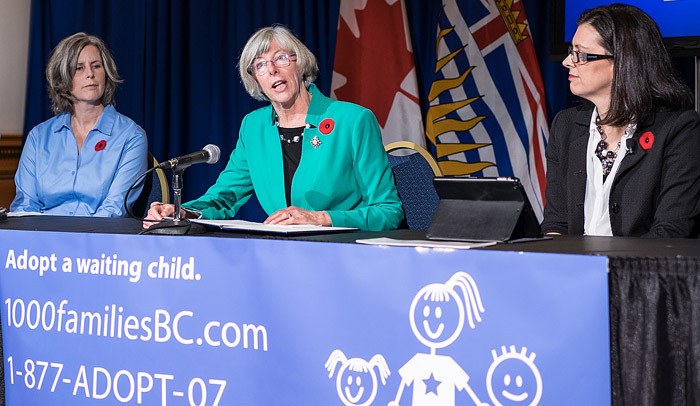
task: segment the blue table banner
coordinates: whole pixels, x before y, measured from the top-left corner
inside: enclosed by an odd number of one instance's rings
[[[607,257],[469,250],[447,250],[262,239],[62,233],[0,230],[0,287],[6,399],[8,405],[355,405],[602,405],[611,403]]]

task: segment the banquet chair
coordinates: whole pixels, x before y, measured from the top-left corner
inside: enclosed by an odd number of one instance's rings
[[[409,229],[426,230],[429,226],[439,203],[439,198],[433,186],[433,178],[443,176],[437,163],[427,150],[411,141],[397,141],[384,146],[393,172],[398,193],[402,203],[405,214],[405,224]],[[407,155],[391,154],[399,151],[406,151]]]
[[[169,188],[167,178],[163,169],[156,169],[147,174],[144,182],[144,186],[142,191],[132,208],[132,211],[135,216],[145,217],[152,202],[157,201],[165,203],[169,203]],[[159,162],[149,151],[148,156],[148,168],[150,169],[158,166]]]

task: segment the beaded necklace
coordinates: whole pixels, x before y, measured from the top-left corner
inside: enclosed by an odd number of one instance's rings
[[[597,145],[595,152],[596,156],[600,159],[602,165],[603,175],[603,179],[604,183],[611,171],[621,145],[621,141],[618,142],[616,147],[612,150],[606,151],[608,148],[607,137],[600,123],[600,117],[596,117],[596,127],[601,137],[600,141]]]
[[[288,144],[300,142],[303,136],[303,130],[300,135],[296,135],[290,138],[286,138],[283,134],[279,133],[280,141],[285,142]]]
[[[279,128],[279,136],[281,142],[286,142],[287,144],[296,143],[300,142],[302,140],[305,130],[313,127],[312,125],[307,123],[302,127],[300,127],[301,131],[300,135],[294,135],[293,137],[287,138],[283,133],[282,135],[283,129],[290,130],[294,130],[297,128],[280,127],[279,120],[277,115],[275,115],[275,120],[274,125]]]

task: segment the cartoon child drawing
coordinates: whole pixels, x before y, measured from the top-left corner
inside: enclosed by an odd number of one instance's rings
[[[502,354],[498,355],[496,350],[492,350],[493,361],[488,371],[486,380],[489,396],[495,406],[517,405],[530,406],[538,405],[542,395],[543,385],[540,373],[534,362],[536,355],[533,351],[529,357],[527,353],[527,348],[523,347],[518,353],[515,346],[510,346],[510,351],[507,351],[505,346],[501,347]]]
[[[337,375],[336,384],[337,394],[345,406],[361,406],[370,405],[373,401],[377,392],[377,377],[373,367],[377,367],[381,378],[382,384],[386,384],[386,378],[391,374],[384,358],[381,354],[377,354],[372,357],[369,362],[363,359],[357,358],[347,359],[344,353],[340,350],[336,349],[331,354],[325,364],[326,369],[329,371],[329,378],[332,378],[336,365],[341,362],[341,367]]]
[[[468,384],[469,376],[451,357],[436,354],[436,349],[446,347],[455,341],[462,331],[466,317],[471,329],[476,328],[476,322],[481,322],[481,315],[484,311],[477,285],[469,273],[457,272],[444,284],[431,284],[422,288],[413,299],[409,312],[410,323],[413,332],[420,342],[430,348],[430,354],[419,353],[410,359],[399,371],[401,383],[394,401],[390,402],[390,406],[398,405],[405,386],[413,385],[412,405],[451,406],[455,404],[455,390],[465,390],[476,405],[483,405]]]

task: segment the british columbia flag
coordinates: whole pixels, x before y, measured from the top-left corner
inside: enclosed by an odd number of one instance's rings
[[[426,134],[428,142],[434,146],[439,165],[445,175],[514,176],[520,179],[526,190],[534,210],[541,221],[544,201],[546,163],[544,153],[548,137],[543,84],[534,48],[521,2],[512,0],[444,0],[437,31],[435,77],[429,93],[429,107],[426,117]]]

